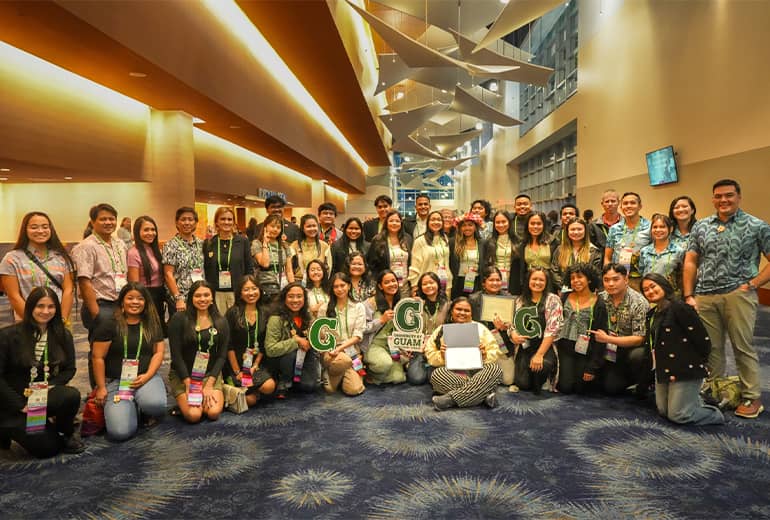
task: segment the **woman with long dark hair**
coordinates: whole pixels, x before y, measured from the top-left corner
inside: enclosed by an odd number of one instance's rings
[[[296,388],[302,391],[311,392],[317,390],[320,371],[319,356],[311,346],[307,336],[312,319],[308,307],[308,298],[305,288],[298,282],[292,282],[282,289],[272,313],[268,320],[265,341],[265,348],[273,375],[277,378],[278,384],[276,392],[276,398],[284,398],[289,388]]]
[[[443,327],[438,327],[425,342],[425,355],[431,366],[435,367],[430,377],[431,384],[438,395],[432,398],[434,408],[439,411],[455,407],[469,407],[484,403],[492,409],[498,404],[495,390],[501,379],[502,372],[496,360],[500,354],[497,342],[488,329],[481,324],[472,320],[471,304],[466,297],[459,297],[450,303],[446,323],[473,323],[477,324],[483,367],[478,370],[473,370],[463,373],[447,369],[445,357],[446,349],[443,334]]]
[[[519,252],[516,246],[517,241],[508,215],[502,211],[497,211],[492,218],[493,226],[490,236],[487,240],[484,248],[485,256],[482,266],[495,266],[501,274],[501,289],[515,295],[520,294],[520,263]]]
[[[363,233],[363,225],[360,219],[356,217],[350,217],[344,224],[342,228],[342,236],[332,246],[332,273],[343,272],[346,259],[354,252],[359,252],[365,256],[369,247],[369,243],[364,240]]]
[[[332,260],[331,249],[328,243],[320,239],[319,232],[320,228],[318,220],[316,216],[311,214],[306,214],[301,217],[299,226],[300,232],[300,239],[290,244],[293,252],[293,256],[292,261],[294,269],[294,279],[298,281],[303,280],[307,265],[313,260],[317,260],[325,265],[328,274],[332,266]]]
[[[308,303],[308,309],[313,319],[318,317],[320,307],[329,301],[329,284],[328,271],[326,266],[320,259],[313,259],[307,264],[306,268],[305,285],[307,289]]]
[[[401,296],[405,297],[411,295],[408,279],[408,271],[411,260],[412,239],[405,231],[402,224],[402,216],[395,210],[391,210],[386,214],[385,225],[380,233],[374,238],[367,254],[367,262],[372,272],[376,275],[385,270],[390,270],[397,278]]]
[[[673,221],[663,214],[656,213],[650,219],[650,234],[653,241],[642,248],[639,255],[638,268],[642,275],[654,272],[666,277],[677,292],[682,286],[683,263],[687,245],[682,246],[681,242],[676,242],[671,238],[674,227]]]
[[[510,338],[517,346],[514,358],[514,383],[520,390],[532,390],[538,394],[544,383],[555,375],[557,360],[555,342],[559,335],[562,325],[562,306],[559,297],[552,292],[549,272],[544,267],[536,266],[529,271],[521,296],[517,298],[515,309],[534,308],[536,314],[532,319],[539,324],[539,334],[535,335],[526,330],[517,330],[515,325],[509,329]]]
[[[645,341],[651,350],[655,375],[655,393],[657,408],[660,415],[680,424],[688,423],[698,425],[723,424],[725,420],[721,411],[714,406],[704,405],[699,394],[703,379],[708,375],[706,369],[711,343],[707,332],[696,311],[677,297],[673,287],[666,278],[657,273],[648,273],[642,277],[641,288],[646,299],[655,306],[647,312],[647,332]]]
[[[321,305],[318,315],[337,319],[336,338],[337,342],[336,346],[332,351],[323,353],[321,361],[328,374],[328,381],[324,389],[329,393],[334,393],[340,386],[345,395],[354,396],[363,393],[365,389],[360,373],[363,371],[362,356],[358,346],[362,338],[366,322],[366,315],[363,303],[352,302],[349,297],[350,285],[350,278],[345,273],[335,273],[331,280],[331,290],[328,302]]]
[[[61,303],[62,316],[65,324],[69,324],[69,316],[73,304],[74,284],[74,264],[59,238],[52,222],[46,213],[35,211],[28,213],[23,217],[16,242],[12,250],[5,255],[0,263],[0,281],[18,320],[24,315],[25,301],[34,287],[40,286],[51,287]]]
[[[513,356],[515,351],[515,345],[507,334],[511,324],[512,316],[497,317],[492,321],[481,321],[481,317],[483,306],[484,295],[495,296],[512,297],[509,292],[502,288],[502,274],[496,266],[491,265],[483,268],[481,272],[481,290],[471,294],[468,298],[471,305],[473,319],[481,323],[491,331],[497,342],[500,352],[497,361],[502,371],[502,384],[509,385],[513,384],[514,372]]]
[[[14,325],[0,330],[0,442],[4,448],[10,447],[10,441],[14,440],[27,450],[32,456],[40,458],[51,457],[61,452],[70,453],[81,453],[85,447],[76,431],[74,421],[80,405],[80,392],[75,388],[67,385],[76,372],[74,345],[72,335],[64,326],[58,297],[51,287],[35,287],[29,294],[25,303],[22,321]],[[41,398],[47,405],[39,406]],[[53,417],[55,422],[47,421]]]
[[[267,312],[259,308],[261,293],[255,276],[250,274],[242,277],[237,286],[235,305],[228,310],[225,315],[230,331],[230,343],[223,371],[223,377],[226,382],[246,389],[246,402],[249,407],[255,407],[261,396],[272,394],[275,390],[276,385],[264,362]]]
[[[527,286],[526,280],[528,271],[534,267],[550,268],[554,251],[556,247],[546,229],[547,223],[547,217],[541,212],[532,212],[526,219],[524,228],[524,232],[522,240],[519,246],[519,257],[522,259],[520,272],[522,292]]]
[[[263,306],[270,304],[276,299],[281,290],[286,284],[294,282],[294,274],[291,261],[292,250],[282,238],[282,230],[283,220],[281,216],[270,214],[262,224],[258,237],[252,242],[251,253],[256,263],[256,274],[262,294],[262,302]]]
[[[151,217],[144,215],[135,219],[133,228],[134,246],[127,252],[127,262],[128,268],[127,277],[128,281],[141,282],[150,294],[161,324],[164,336],[166,335],[166,301],[162,257],[158,241],[158,230],[155,222]]]
[[[417,290],[416,297],[423,301],[422,314],[423,327],[421,331],[425,337],[433,333],[435,329],[445,322],[449,304],[446,293],[441,290],[440,279],[436,273],[428,272],[421,275],[416,283]],[[423,344],[422,352],[404,352],[400,353],[407,359],[407,382],[412,385],[421,385],[427,382],[431,372],[430,368],[425,357]]]
[[[135,281],[130,281],[120,290],[114,315],[100,321],[94,334],[92,353],[93,370],[96,387],[95,399],[104,409],[107,435],[114,440],[121,441],[129,439],[136,433],[141,415],[146,418],[146,423],[165,414],[167,405],[165,385],[158,371],[163,361],[165,346],[161,324],[152,302],[152,296],[146,287]]]
[[[366,327],[362,344],[362,348],[367,369],[367,383],[377,384],[392,383],[396,384],[403,383],[406,379],[399,351],[390,349],[388,345],[388,337],[393,329],[394,308],[400,297],[398,279],[392,271],[387,269],[379,273],[376,282],[375,295],[367,300],[364,304],[366,313]]]
[[[453,278],[451,295],[452,300],[464,294],[468,295],[478,290],[480,286],[478,275],[481,270],[485,256],[485,248],[479,233],[480,228],[484,223],[481,217],[474,213],[467,213],[463,216],[458,218],[458,229],[453,241],[450,242],[450,268]]]
[[[566,394],[575,393],[584,393],[593,385],[600,375],[603,364],[606,344],[598,341],[590,331],[594,330],[594,324],[598,327],[608,322],[607,310],[603,300],[597,296],[599,272],[590,264],[579,262],[568,267],[565,279],[569,280],[571,292],[563,297],[563,323],[557,345],[559,363],[558,386],[559,391]]]
[[[449,241],[443,230],[443,220],[440,211],[431,211],[427,217],[427,226],[424,234],[420,235],[414,242],[412,249],[411,263],[409,267],[409,280],[412,291],[416,294],[418,287],[417,280],[423,274],[429,272],[435,273],[441,282],[440,289],[445,294],[450,293],[452,285],[452,275],[449,266],[450,253],[449,246]]]
[[[697,208],[691,197],[687,196],[680,196],[675,198],[671,201],[668,216],[675,225],[675,228],[670,239],[684,250],[687,250],[687,242],[691,230],[697,220],[696,215]]]
[[[217,420],[223,409],[224,403],[222,369],[225,362],[230,342],[229,338],[230,334],[227,322],[220,314],[215,301],[214,290],[207,281],[197,281],[189,288],[185,312],[175,314],[169,322],[169,341],[171,352],[171,368],[169,372],[169,382],[172,394],[176,400],[182,415],[188,423],[199,423],[204,416],[213,421]]]

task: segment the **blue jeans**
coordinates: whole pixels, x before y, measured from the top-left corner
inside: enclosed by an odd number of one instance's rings
[[[721,424],[725,423],[723,413],[715,407],[703,404],[700,397],[701,380],[691,380],[669,383],[655,383],[655,389],[656,403],[659,414],[674,422],[681,424],[688,423],[699,425]]]
[[[162,416],[166,413],[167,405],[166,388],[160,375],[156,373],[147,383],[134,391],[134,401],[125,400],[115,403],[113,398],[118,394],[119,379],[113,379],[106,384],[108,393],[104,408],[107,435],[113,440],[123,441],[132,437],[137,431],[139,418],[137,408],[141,413],[154,417]]]

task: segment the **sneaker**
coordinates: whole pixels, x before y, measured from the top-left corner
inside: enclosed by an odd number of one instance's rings
[[[447,410],[457,405],[449,395],[438,395],[432,397],[432,401],[434,408],[438,411]]]
[[[487,395],[484,401],[487,407],[491,408],[495,408],[497,405],[497,393],[494,391]]]
[[[764,411],[764,407],[759,399],[744,399],[741,403],[736,409],[734,413],[737,416],[745,418],[756,418],[760,413]]]
[[[77,454],[81,453],[86,450],[86,446],[78,433],[74,433],[74,434],[64,437],[64,442],[62,452],[68,454]]]

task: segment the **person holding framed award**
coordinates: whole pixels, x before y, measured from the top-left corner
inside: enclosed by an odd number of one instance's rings
[[[458,324],[476,324],[481,368],[466,370],[453,370],[451,365],[447,364],[447,345],[453,338],[445,337],[446,327],[437,327],[425,343],[425,356],[431,366],[435,367],[430,379],[434,391],[439,394],[431,399],[435,409],[440,411],[455,407],[469,407],[484,403],[492,409],[497,405],[495,389],[501,380],[502,372],[497,362],[500,353],[497,342],[491,332],[480,323],[473,321],[470,301],[465,297],[459,297],[451,302],[445,325]],[[460,348],[470,349],[471,345],[464,345]]]

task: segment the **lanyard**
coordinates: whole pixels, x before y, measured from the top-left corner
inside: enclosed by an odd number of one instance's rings
[[[321,254],[320,249],[320,245],[318,244],[314,244],[315,254],[316,255],[312,258],[315,259],[320,258]],[[302,246],[302,242],[299,242],[298,245],[300,254],[301,253],[305,252]],[[311,243],[306,241],[306,245]]]
[[[313,287],[312,289],[312,293],[316,301],[316,303],[320,304],[323,303],[328,302],[329,298],[328,297],[322,289],[318,287]]]
[[[467,264],[469,264],[471,261],[470,257],[468,253],[468,249],[463,250],[463,262]],[[476,253],[476,260],[477,264],[480,263],[480,246],[478,242],[478,240],[475,247]]]
[[[48,346],[47,335],[46,333],[45,345],[42,353],[44,377],[44,382],[47,383],[49,375],[50,370],[48,362]],[[38,371],[37,366],[40,362],[40,358],[34,357],[35,362],[30,370],[30,386],[38,376]]]
[[[642,223],[640,218],[633,230],[630,237],[630,242],[626,242],[622,239],[620,243],[621,247],[626,247],[626,245],[633,248],[636,244],[636,239],[640,228]],[[623,236],[624,240],[627,235],[629,229],[625,220],[623,222]]]
[[[246,312],[244,310],[244,320],[246,325],[247,345],[247,349],[251,349],[252,345],[256,345],[257,341],[259,326],[259,319],[258,314],[258,308],[255,312],[255,328],[253,338],[250,334],[250,326]]]
[[[217,237],[217,262],[219,271],[229,271],[231,263],[232,244],[233,240],[232,238],[227,241],[228,251],[226,269],[222,266],[221,261],[221,240],[218,234]]]
[[[506,244],[500,245],[500,238],[498,238],[496,245],[496,256],[497,264],[501,264],[506,265],[510,263],[505,260],[509,260],[512,252],[512,247],[510,241]]]
[[[212,325],[209,329],[209,337],[208,346],[205,352],[209,353],[211,348],[214,344],[214,337],[216,334],[216,330]],[[201,341],[201,333],[199,325],[196,324],[197,344],[197,350],[202,352]]]
[[[345,322],[344,323],[345,337],[343,341],[349,339],[350,339],[350,335],[348,319],[347,313],[348,309],[348,305],[344,305],[346,306],[342,309],[337,308],[336,313],[340,320]]]
[[[588,330],[592,330],[593,317],[596,300],[594,300],[590,307],[590,312],[589,323],[587,329]],[[581,310],[580,306],[579,299],[576,294],[576,311],[579,315],[580,310]],[[589,299],[590,301],[590,296]]]
[[[140,356],[143,340],[143,325],[140,321],[139,335],[139,339],[136,352],[135,360],[138,360]],[[128,358],[128,334],[127,332],[123,339],[123,354],[124,359]]]
[[[399,261],[403,262],[403,255],[399,255],[398,260],[396,257],[396,250],[401,251],[403,254],[407,252],[402,248],[400,244],[393,248],[388,238],[388,244],[391,266],[394,261]]]
[[[434,252],[435,262],[437,266],[441,266],[445,263],[443,261],[446,249],[443,246],[442,241],[440,237],[435,237],[433,241],[438,240],[438,245],[431,245]]]
[[[108,247],[105,241],[100,238],[96,233],[94,235],[98,242],[102,245],[110,260],[113,273],[116,273],[116,264],[120,265],[120,273],[125,272],[125,268],[120,258],[119,257],[117,264],[113,253],[114,253],[111,242],[110,247]]]

